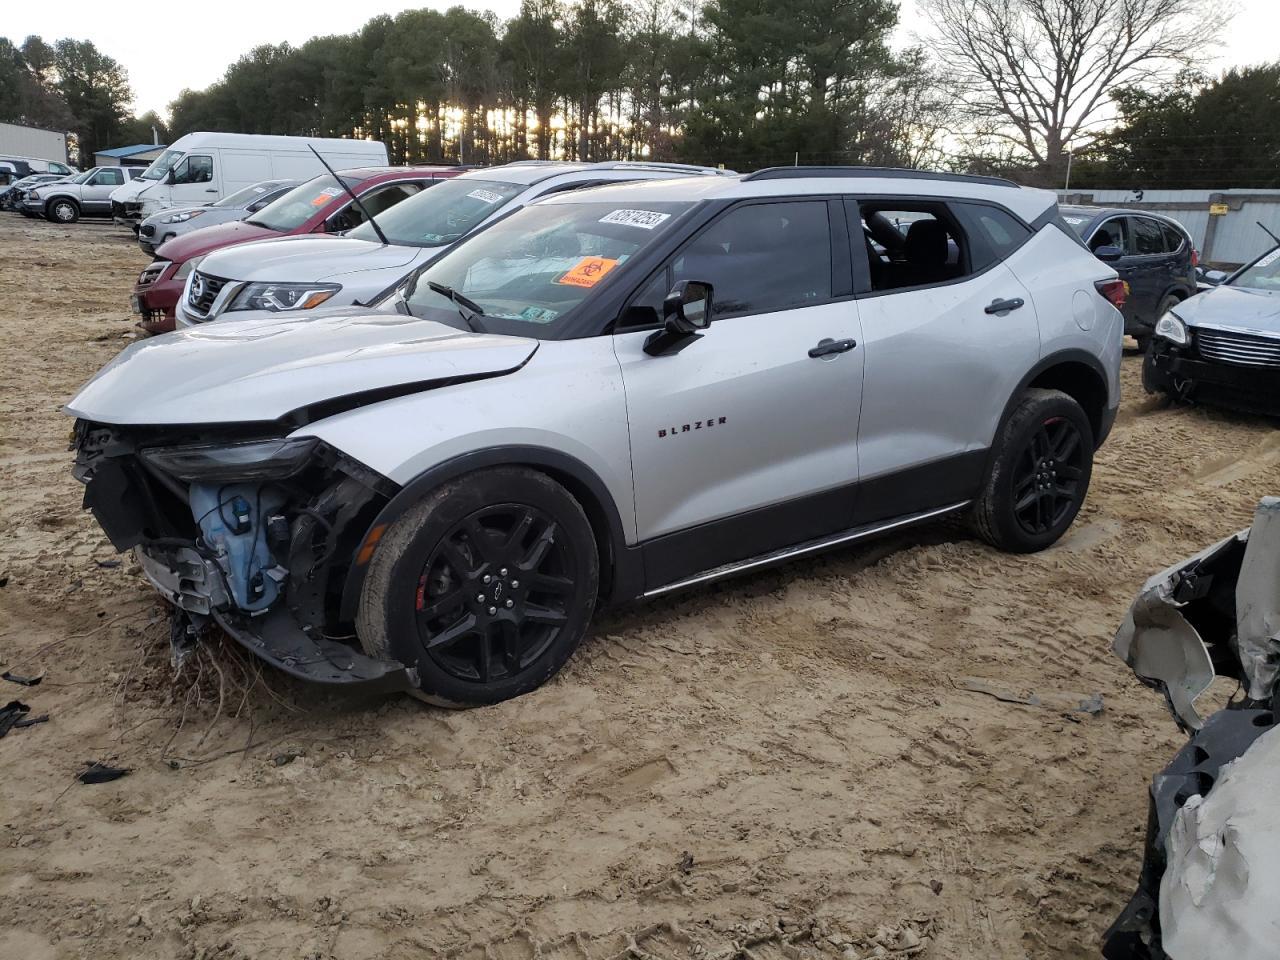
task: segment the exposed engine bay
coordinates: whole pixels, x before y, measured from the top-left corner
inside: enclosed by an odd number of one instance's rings
[[[361,548],[378,514],[397,489],[395,484],[313,438],[288,439],[264,423],[261,435],[246,437],[244,428],[107,427],[79,419],[75,428],[76,478],[86,485],[84,501],[118,551],[133,550],[149,580],[197,630],[213,620],[256,654],[292,674],[312,681],[367,685],[386,691],[412,687],[412,676],[402,664],[370,658],[357,650],[351,625],[358,600],[358,581],[351,572],[369,557]]]

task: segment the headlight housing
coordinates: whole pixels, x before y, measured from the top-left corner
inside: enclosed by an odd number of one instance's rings
[[[308,463],[318,442],[316,438],[277,438],[230,444],[177,446],[150,448],[139,451],[143,461],[157,469],[184,482],[217,483],[254,480],[279,480],[295,475]]]
[[[28,199],[40,199],[40,194],[37,189],[33,189],[26,193]]]
[[[181,223],[186,222],[201,215],[207,211],[201,210],[191,210],[169,216],[162,220],[163,223]]]
[[[263,310],[274,312],[305,310],[317,307],[330,299],[341,290],[341,285],[322,283],[248,283],[237,295],[228,307],[228,311]]]
[[[180,265],[174,276],[175,280],[185,280],[204,258],[203,256],[197,256],[186,261]]]
[[[1185,346],[1189,343],[1190,337],[1185,323],[1172,312],[1166,312],[1157,322],[1154,329],[1154,334],[1179,346]]]

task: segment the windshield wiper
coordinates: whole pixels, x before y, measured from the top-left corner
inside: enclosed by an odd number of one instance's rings
[[[427,284],[428,288],[441,295],[446,297],[459,308],[459,312],[471,331],[481,333],[485,332],[483,326],[479,324],[477,318],[485,315],[482,307],[450,286],[429,280]]]

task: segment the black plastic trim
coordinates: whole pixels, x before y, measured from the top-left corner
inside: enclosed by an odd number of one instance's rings
[[[921,512],[977,497],[983,483],[989,450],[979,449],[948,456],[863,480],[859,485],[854,514],[854,525],[862,525]]]
[[[601,582],[605,586],[604,599],[612,603],[642,595],[644,579],[639,552],[628,548],[621,516],[606,485],[592,469],[572,456],[547,448],[519,445],[505,445],[467,453],[443,462],[425,471],[404,485],[372,522],[369,529],[391,523],[438,486],[473,471],[498,466],[529,466],[569,480],[569,486],[579,488],[576,494],[581,501],[584,490],[591,502],[581,503],[601,540]],[[343,586],[340,615],[343,621],[354,619],[367,567],[352,563]]]
[[[1009,180],[997,177],[929,171],[904,168],[865,166],[784,166],[765,168],[743,176],[742,181],[802,179],[841,178],[882,178],[924,180],[982,184],[1019,189],[1019,185]]]

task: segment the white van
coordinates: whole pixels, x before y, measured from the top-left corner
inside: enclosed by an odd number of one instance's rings
[[[309,179],[326,171],[309,147],[314,147],[334,169],[388,165],[387,151],[384,143],[364,140],[197,132],[183,136],[162,153],[139,177],[111,194],[113,220],[135,227],[142,220],[168,207],[211,203],[252,184],[269,179]]]

